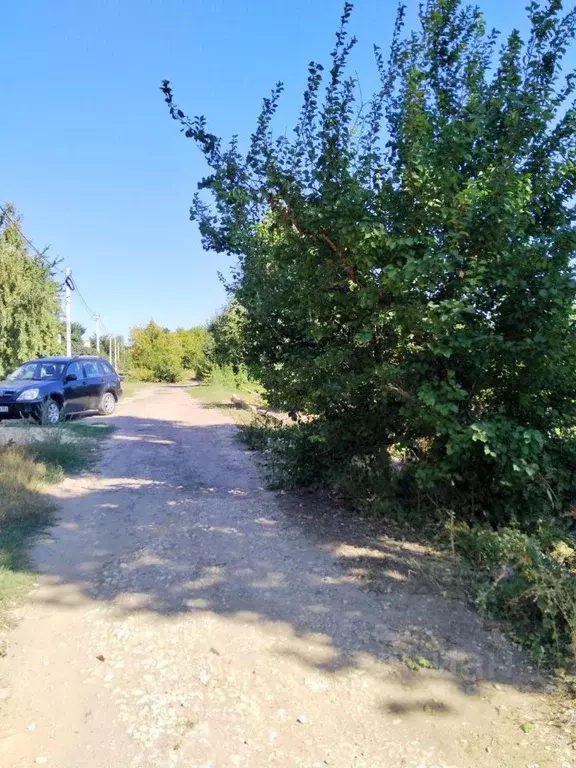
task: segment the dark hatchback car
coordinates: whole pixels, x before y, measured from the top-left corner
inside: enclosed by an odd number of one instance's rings
[[[27,418],[42,424],[56,424],[64,417],[92,411],[111,416],[122,393],[120,377],[106,360],[98,357],[80,356],[71,358],[47,357],[25,363],[0,383],[0,421],[7,419]]]

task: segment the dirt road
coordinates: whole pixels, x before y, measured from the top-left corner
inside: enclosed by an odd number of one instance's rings
[[[226,416],[191,399],[183,389],[166,387],[146,391],[120,406],[114,419],[118,430],[108,444],[99,474],[66,481],[60,488],[60,522],[33,551],[41,575],[11,636],[8,657],[0,662],[0,686],[6,699],[1,712],[0,765],[10,768],[44,764],[56,768],[118,768],[308,766],[412,768],[488,766],[575,766],[575,756],[567,730],[550,721],[549,702],[523,658],[495,635],[484,632],[473,615],[459,605],[428,594],[409,579],[401,551],[377,539],[361,543],[341,525],[264,490],[250,455],[242,451]],[[440,668],[411,671],[402,656],[424,656]],[[525,721],[534,725],[531,734],[520,730]],[[379,571],[377,580],[370,576],[373,563]]]

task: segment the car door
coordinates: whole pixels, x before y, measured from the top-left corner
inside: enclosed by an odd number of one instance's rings
[[[87,392],[87,410],[97,410],[105,387],[104,379],[95,360],[85,360],[83,363]]]
[[[64,381],[63,385],[64,399],[64,412],[68,414],[81,412],[88,408],[88,404],[86,383],[83,368],[79,362],[73,361],[67,367],[64,373]],[[70,380],[71,375],[74,379]]]
[[[119,385],[119,379],[118,375],[107,361],[101,359],[97,364],[103,376],[105,387],[105,391],[113,391],[117,400],[121,393],[121,389]]]

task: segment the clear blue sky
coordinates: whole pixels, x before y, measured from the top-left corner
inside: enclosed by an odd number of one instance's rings
[[[192,114],[206,114],[211,129],[226,136],[251,133],[262,97],[278,78],[287,84],[279,120],[291,127],[299,107],[310,59],[326,60],[344,0],[104,0],[22,0],[3,4],[0,25],[0,70],[3,74],[0,113],[0,200],[11,200],[23,216],[23,230],[39,246],[49,245],[71,268],[84,297],[112,332],[126,333],[129,327],[154,319],[162,325],[187,327],[207,321],[226,301],[216,271],[229,269],[229,259],[202,251],[196,226],[188,221],[188,210],[196,182],[205,170],[193,143],[183,138],[168,114],[159,89],[162,78],[171,79],[179,105]],[[365,95],[374,81],[371,44],[389,42],[396,0],[357,0],[351,28],[360,40],[351,66],[358,71]],[[524,0],[479,0],[490,24],[507,33],[514,25],[524,27]],[[73,299],[74,319],[90,324],[78,299]],[[414,10],[418,1],[407,0]]]

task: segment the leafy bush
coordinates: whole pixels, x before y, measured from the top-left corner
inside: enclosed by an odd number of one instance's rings
[[[249,450],[258,451],[262,452],[266,450],[269,444],[270,436],[270,429],[269,425],[262,423],[257,416],[252,422],[241,427],[239,437]]]
[[[175,382],[181,380],[183,376],[183,372],[181,364],[181,349],[175,336],[166,329],[162,329],[155,322],[151,321],[145,328],[132,328],[130,332],[131,341],[130,356],[130,365],[133,371],[140,370],[145,376],[147,371],[152,372],[152,378],[141,379],[142,381]]]
[[[184,372],[179,363],[168,360],[163,361],[159,361],[153,370],[154,380],[158,382],[175,383],[182,380],[184,376]]]
[[[226,389],[237,390],[260,390],[259,385],[251,380],[245,367],[243,366],[235,366],[231,364],[214,364],[206,363],[203,369],[202,379],[205,384],[219,386]]]
[[[460,526],[456,533],[455,544],[472,569],[476,605],[482,614],[503,619],[510,623],[516,639],[529,648],[537,661],[551,663],[558,668],[576,661],[576,543],[562,536],[562,531],[547,528],[530,535],[513,528],[506,528],[496,531],[487,528]]]
[[[134,382],[144,382],[148,383],[156,381],[155,375],[153,371],[147,368],[139,368],[135,367],[129,369],[126,374],[126,380]]]
[[[225,388],[236,389],[236,380],[234,370],[232,365],[221,365],[213,364],[211,365],[206,365],[203,374],[203,382],[209,385],[220,386]]]
[[[244,365],[245,355],[244,342],[245,310],[234,298],[217,316],[212,319],[208,326],[208,331],[210,335],[210,343],[207,355],[214,364],[222,366],[232,365],[236,371]]]
[[[175,340],[180,345],[181,364],[184,369],[188,371],[193,371],[197,376],[199,371],[205,365],[207,356],[212,346],[212,340],[210,334],[206,328],[200,327],[195,327],[188,329],[177,329],[174,333]]]

